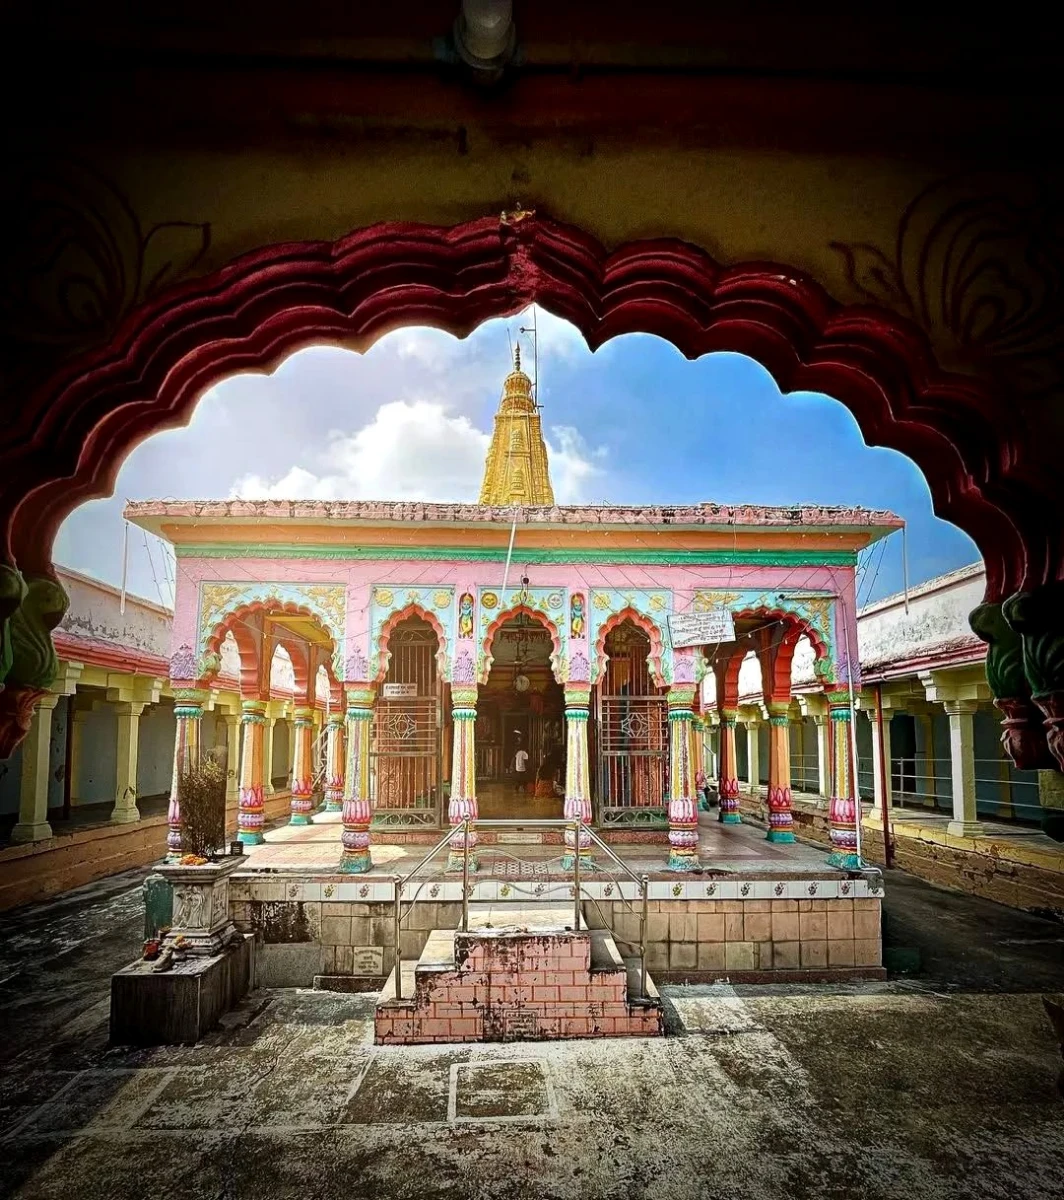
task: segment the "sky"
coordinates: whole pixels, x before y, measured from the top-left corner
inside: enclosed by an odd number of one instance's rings
[[[85,503],[62,525],[54,552],[57,563],[121,585],[125,500],[263,498],[477,500],[494,413],[511,360],[510,343],[520,338],[526,370],[534,373],[529,311],[522,317],[486,322],[465,340],[425,327],[388,333],[362,355],[337,346],[314,346],[291,355],[271,374],[234,375],[204,392],[188,427],[156,434],[134,450],[122,466],[112,498]],[[781,394],[769,374],[751,358],[722,352],[689,363],[669,343],[649,335],[626,335],[591,353],[576,328],[539,309],[538,391],[556,499],[560,503],[676,504],[702,502],[773,504],[824,503],[889,509],[906,519],[910,585],[979,559],[968,535],[934,516],[927,484],[915,464],[894,450],[867,447],[854,419],[839,401],[814,393]],[[129,527],[127,588],[151,600],[172,605],[175,564],[167,545],[133,526]],[[859,567],[859,604],[896,592],[903,586],[902,537],[897,533],[863,553]]]

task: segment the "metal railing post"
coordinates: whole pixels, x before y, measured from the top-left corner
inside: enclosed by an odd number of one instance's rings
[[[402,1000],[401,956],[400,951],[401,899],[403,883],[398,877],[395,881],[394,931],[395,943],[395,999]]]
[[[469,924],[469,820],[467,816],[462,823],[463,852],[462,889],[462,931],[468,934]]]
[[[648,903],[649,881],[648,875],[644,873],[640,878],[642,897],[640,925],[640,988],[641,998],[646,999],[647,995],[647,967],[646,963],[647,949]]]
[[[582,819],[578,816],[575,823],[575,839],[573,865],[574,891],[574,932],[579,931],[581,924],[581,887],[580,864],[580,850],[582,826]]]

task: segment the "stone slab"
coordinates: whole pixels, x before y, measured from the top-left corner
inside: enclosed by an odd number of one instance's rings
[[[257,946],[256,959],[256,987],[312,987],[315,976],[323,974],[324,948],[319,942],[300,943],[264,943]]]

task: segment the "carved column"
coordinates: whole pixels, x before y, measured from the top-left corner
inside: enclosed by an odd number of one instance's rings
[[[736,735],[736,709],[722,708],[718,711],[720,715],[719,793],[719,821],[728,824],[740,824],[739,803],[739,785],[737,776]]]
[[[238,837],[243,844],[256,845],[264,841],[265,797],[263,778],[264,742],[267,723],[265,701],[251,699],[242,701],[241,723],[244,729],[243,750],[240,767],[238,822]]]
[[[290,809],[291,813],[290,821],[291,825],[308,825],[312,822],[313,800],[313,712],[310,707],[300,706],[294,710],[294,752]]]
[[[179,796],[180,774],[199,764],[202,715],[207,693],[196,689],[180,689],[175,692],[174,714],[176,721],[174,763],[171,791],[168,809],[168,859],[173,860],[180,858],[182,853],[182,821]]]
[[[817,731],[818,785],[819,794],[826,798],[830,798],[832,785],[832,750],[830,717],[826,714],[813,716]]]
[[[956,836],[973,836],[982,831],[977,816],[975,774],[974,737],[973,717],[978,708],[977,702],[969,700],[944,700],[944,707],[949,719],[951,775],[953,817],[946,830]]]
[[[767,840],[780,843],[794,842],[792,804],[789,715],[790,703],[772,701],[767,704],[769,715],[769,773],[767,802],[769,826]]]
[[[341,812],[343,807],[344,787],[344,768],[343,743],[344,715],[339,712],[332,712],[328,719],[326,734],[327,756],[325,799],[325,812]]]
[[[698,804],[695,792],[692,747],[694,686],[672,686],[668,693],[668,707],[670,754],[670,766],[668,812],[670,852],[667,869],[675,871],[688,871],[700,868],[698,853]]]
[[[755,796],[759,796],[760,780],[759,743],[759,727],[761,723],[759,714],[743,715],[741,721],[745,730],[748,764],[747,779],[748,789]]]
[[[579,817],[585,825],[590,822],[592,816],[589,780],[590,770],[588,744],[588,732],[590,683],[571,683],[565,686],[565,711],[567,739],[564,815],[569,821]],[[563,867],[571,869],[578,852],[582,869],[593,869],[594,865],[590,835],[585,831],[581,831],[578,848],[575,824],[566,828]]]
[[[448,813],[450,824],[455,830],[466,817],[475,820],[478,814],[475,773],[475,727],[478,690],[476,685],[460,685],[452,683],[453,752],[452,757],[451,790]],[[451,838],[447,871],[459,871],[463,870],[463,839],[458,831]],[[475,870],[478,864],[475,853],[477,839],[475,829],[470,829],[468,834],[469,870]]]
[[[341,838],[343,848],[340,869],[343,873],[364,873],[372,868],[370,846],[371,799],[370,790],[370,752],[374,697],[373,684],[364,683],[347,689],[346,732],[346,761],[342,818],[343,828]]]
[[[831,853],[828,859],[829,865],[858,870],[860,863],[857,848],[858,838],[856,822],[859,818],[859,804],[856,798],[856,786],[852,776],[852,759],[851,738],[853,734],[848,694],[844,693],[832,693],[827,696],[831,726],[832,756],[832,777],[829,807]]]
[[[114,705],[116,720],[116,783],[114,804],[110,820],[114,823],[135,823],[141,818],[136,804],[139,749],[139,721],[146,704],[137,702],[119,702]]]
[[[241,715],[234,713],[226,713],[224,717],[226,732],[226,833],[227,840],[239,832],[239,804],[241,765],[240,759],[241,749],[240,735],[241,729]],[[231,815],[235,813],[236,830],[230,823]]]
[[[277,721],[277,717],[269,712],[269,708],[267,707],[263,726],[262,763],[262,784],[264,796],[269,796],[273,794],[274,750],[274,737]]]
[[[11,842],[24,843],[52,838],[53,832],[48,821],[48,807],[50,752],[52,716],[59,699],[58,694],[48,693],[39,697],[34,708],[28,732],[22,746],[19,818],[11,833]]]

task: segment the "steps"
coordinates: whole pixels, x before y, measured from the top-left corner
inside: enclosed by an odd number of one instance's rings
[[[396,999],[394,969],[380,995],[375,1014],[376,1044],[409,1044],[483,1041],[548,1040],[589,1037],[660,1036],[663,1030],[660,996],[648,977],[646,999],[639,999],[639,962],[622,959],[610,931],[575,928],[572,906],[543,904],[527,907],[517,904],[470,904],[470,931],[432,930],[419,960],[401,962],[402,998]]]

